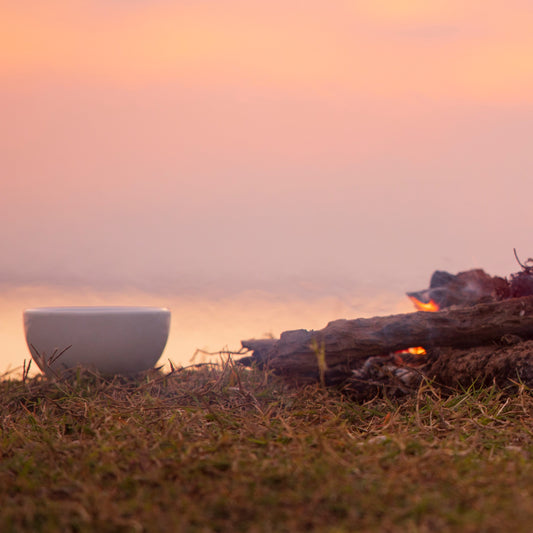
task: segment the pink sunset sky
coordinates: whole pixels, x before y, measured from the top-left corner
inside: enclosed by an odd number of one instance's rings
[[[1,114],[0,283],[4,285],[44,285],[134,288],[150,291],[235,291],[254,288],[303,292],[318,285],[325,293],[347,286],[383,287],[401,293],[425,287],[434,269],[458,271],[481,266],[492,274],[506,275],[518,270],[512,247],[525,259],[532,255],[533,183],[533,9],[530,1],[307,1],[303,2],[121,0],[16,0],[0,2],[0,110]]]

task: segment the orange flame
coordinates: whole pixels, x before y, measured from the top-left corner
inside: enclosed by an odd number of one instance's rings
[[[427,353],[423,347],[419,346],[417,347],[412,347],[394,352],[394,361],[397,366],[410,366],[415,367],[426,361],[425,357]],[[406,357],[410,355],[415,357]]]
[[[427,352],[426,351],[423,347],[419,346],[420,347],[412,347],[407,349],[407,352],[414,355],[426,355]]]
[[[403,365],[412,366],[416,366],[425,360],[427,353],[424,347],[418,346],[416,347],[412,347],[402,350],[394,351],[394,357],[395,363],[399,366]],[[432,299],[427,303],[422,302],[415,297],[410,295],[407,295],[419,311],[435,312],[440,310],[440,306]],[[406,357],[408,356],[415,356],[413,357]]]
[[[423,347],[419,346],[417,347],[411,347],[406,349],[400,350],[393,352],[396,354],[401,354],[422,355],[426,355],[426,351]]]
[[[409,296],[409,297],[414,304],[417,309],[417,310],[431,312],[435,312],[440,310],[440,306],[432,299],[427,303],[422,302],[415,297],[413,296]]]

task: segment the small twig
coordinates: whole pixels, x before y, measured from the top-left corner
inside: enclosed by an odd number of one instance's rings
[[[70,345],[65,348],[59,352],[56,348],[48,360],[48,365],[50,365],[57,361],[66,351],[72,347],[72,345]]]
[[[27,364],[26,359],[24,359],[23,368],[22,378],[22,382],[25,383],[28,377],[29,371],[31,367],[32,361],[32,359],[31,358]]]
[[[516,248],[513,248],[514,254],[516,259],[518,263],[525,272],[529,273],[533,273],[533,266],[527,266],[527,263],[532,262],[533,262],[533,258],[528,258],[528,259],[525,264],[522,263],[518,257],[517,253]]]
[[[236,368],[235,363],[232,357],[230,355],[228,358],[228,363],[230,366],[232,372],[232,376],[237,380],[238,387],[240,392],[244,395],[245,390],[244,390],[240,376],[238,371]]]
[[[44,373],[47,370],[53,374],[57,378],[59,377],[58,373],[51,367],[66,351],[72,347],[72,345],[67,346],[67,347],[60,351],[56,348],[51,355],[47,358],[45,351],[41,354],[33,344],[29,344],[35,353],[35,357],[34,358],[37,364],[41,369]]]
[[[210,356],[214,356],[231,355],[243,355],[251,351],[247,348],[242,347],[237,351],[233,351],[226,349],[218,350],[220,351],[211,352],[201,349],[196,349],[192,357],[190,358],[189,362],[194,362],[198,354],[201,354]]]
[[[326,361],[326,357],[325,344],[323,340],[320,345],[316,339],[312,339],[310,347],[315,354],[316,359],[319,372],[319,378],[322,388],[325,388],[325,373],[328,369]]]

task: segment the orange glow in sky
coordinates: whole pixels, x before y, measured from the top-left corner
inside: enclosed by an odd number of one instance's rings
[[[280,317],[294,316],[294,327],[316,327],[302,310],[308,305],[317,319],[356,318],[371,310],[384,314],[409,303],[404,293],[425,287],[434,269],[457,272],[480,267],[492,275],[506,276],[517,270],[513,247],[524,257],[533,256],[531,235],[533,87],[533,8],[530,1],[442,0],[309,0],[291,3],[284,0],[0,0],[0,251],[0,309],[10,314],[9,324],[20,323],[20,312],[35,287],[44,287],[42,306],[58,286],[79,301],[90,301],[93,289],[105,300],[121,293],[126,301],[146,292],[154,303],[171,297],[178,310],[176,328],[195,329],[200,339],[213,323],[205,312],[210,306],[232,324],[248,312],[266,330],[278,327],[263,304],[254,307],[238,293],[274,298]],[[3,301],[4,289],[27,287],[21,298]],[[186,321],[189,302],[198,302],[197,327]],[[386,305],[369,306],[381,292],[388,294]],[[328,299],[328,312],[318,313],[323,299]]]
[[[526,3],[491,9],[485,2],[423,1],[373,1],[329,3],[313,1],[296,6],[277,1],[260,4],[236,1],[189,3],[153,2],[89,3],[54,0],[50,2],[15,2],[0,8],[3,24],[0,51],[0,72],[5,76],[75,77],[119,83],[178,80],[188,83],[238,83],[267,85],[288,90],[339,91],[393,98],[406,93],[442,98],[493,99],[530,99],[533,87],[533,32],[533,11]]]
[[[405,290],[424,286],[432,270],[495,266],[492,274],[508,275],[513,265],[513,246],[527,256],[528,235],[533,166],[530,146],[533,90],[533,11],[528,2],[384,0],[286,2],[137,0],[133,1],[25,0],[0,4],[0,102],[3,125],[0,135],[3,187],[0,199],[0,247],[5,251],[0,276],[5,282],[104,279],[152,282],[211,278],[215,286],[230,278],[238,285],[244,276],[257,281],[314,277],[332,279],[357,278],[398,287],[398,279],[415,280]]]

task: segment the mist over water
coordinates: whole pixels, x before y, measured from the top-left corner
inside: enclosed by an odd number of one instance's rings
[[[14,369],[16,378],[20,375],[24,361],[31,358],[24,336],[22,320],[23,309],[35,307],[87,305],[139,305],[169,307],[172,313],[170,334],[166,348],[158,364],[167,364],[170,359],[176,366],[190,364],[196,351],[215,352],[225,349],[236,351],[240,349],[240,341],[251,338],[278,337],[282,331],[294,329],[322,329],[329,321],[341,318],[356,318],[412,311],[412,306],[401,292],[377,291],[370,295],[369,288],[328,294],[317,287],[308,287],[306,295],[302,287],[299,291],[284,291],[244,290],[215,295],[198,292],[185,294],[167,293],[151,293],[137,289],[119,290],[96,290],[91,288],[46,286],[3,286],[0,298],[0,372]],[[211,360],[216,357],[203,353],[197,353],[194,362]],[[34,372],[39,371],[33,366]]]
[[[18,366],[29,356],[22,333],[22,311],[28,307],[76,305],[151,305],[172,309],[172,330],[162,360],[185,364],[196,350],[239,349],[240,340],[298,328],[319,329],[331,320],[412,311],[405,293],[426,288],[433,270],[462,271],[478,267],[493,275],[506,276],[517,270],[513,247],[524,258],[531,256],[531,198],[533,194],[531,137],[533,80],[531,68],[533,11],[525,4],[487,8],[486,3],[370,2],[349,3],[214,2],[4,2],[0,10],[6,28],[0,63],[0,229],[0,368]]]

